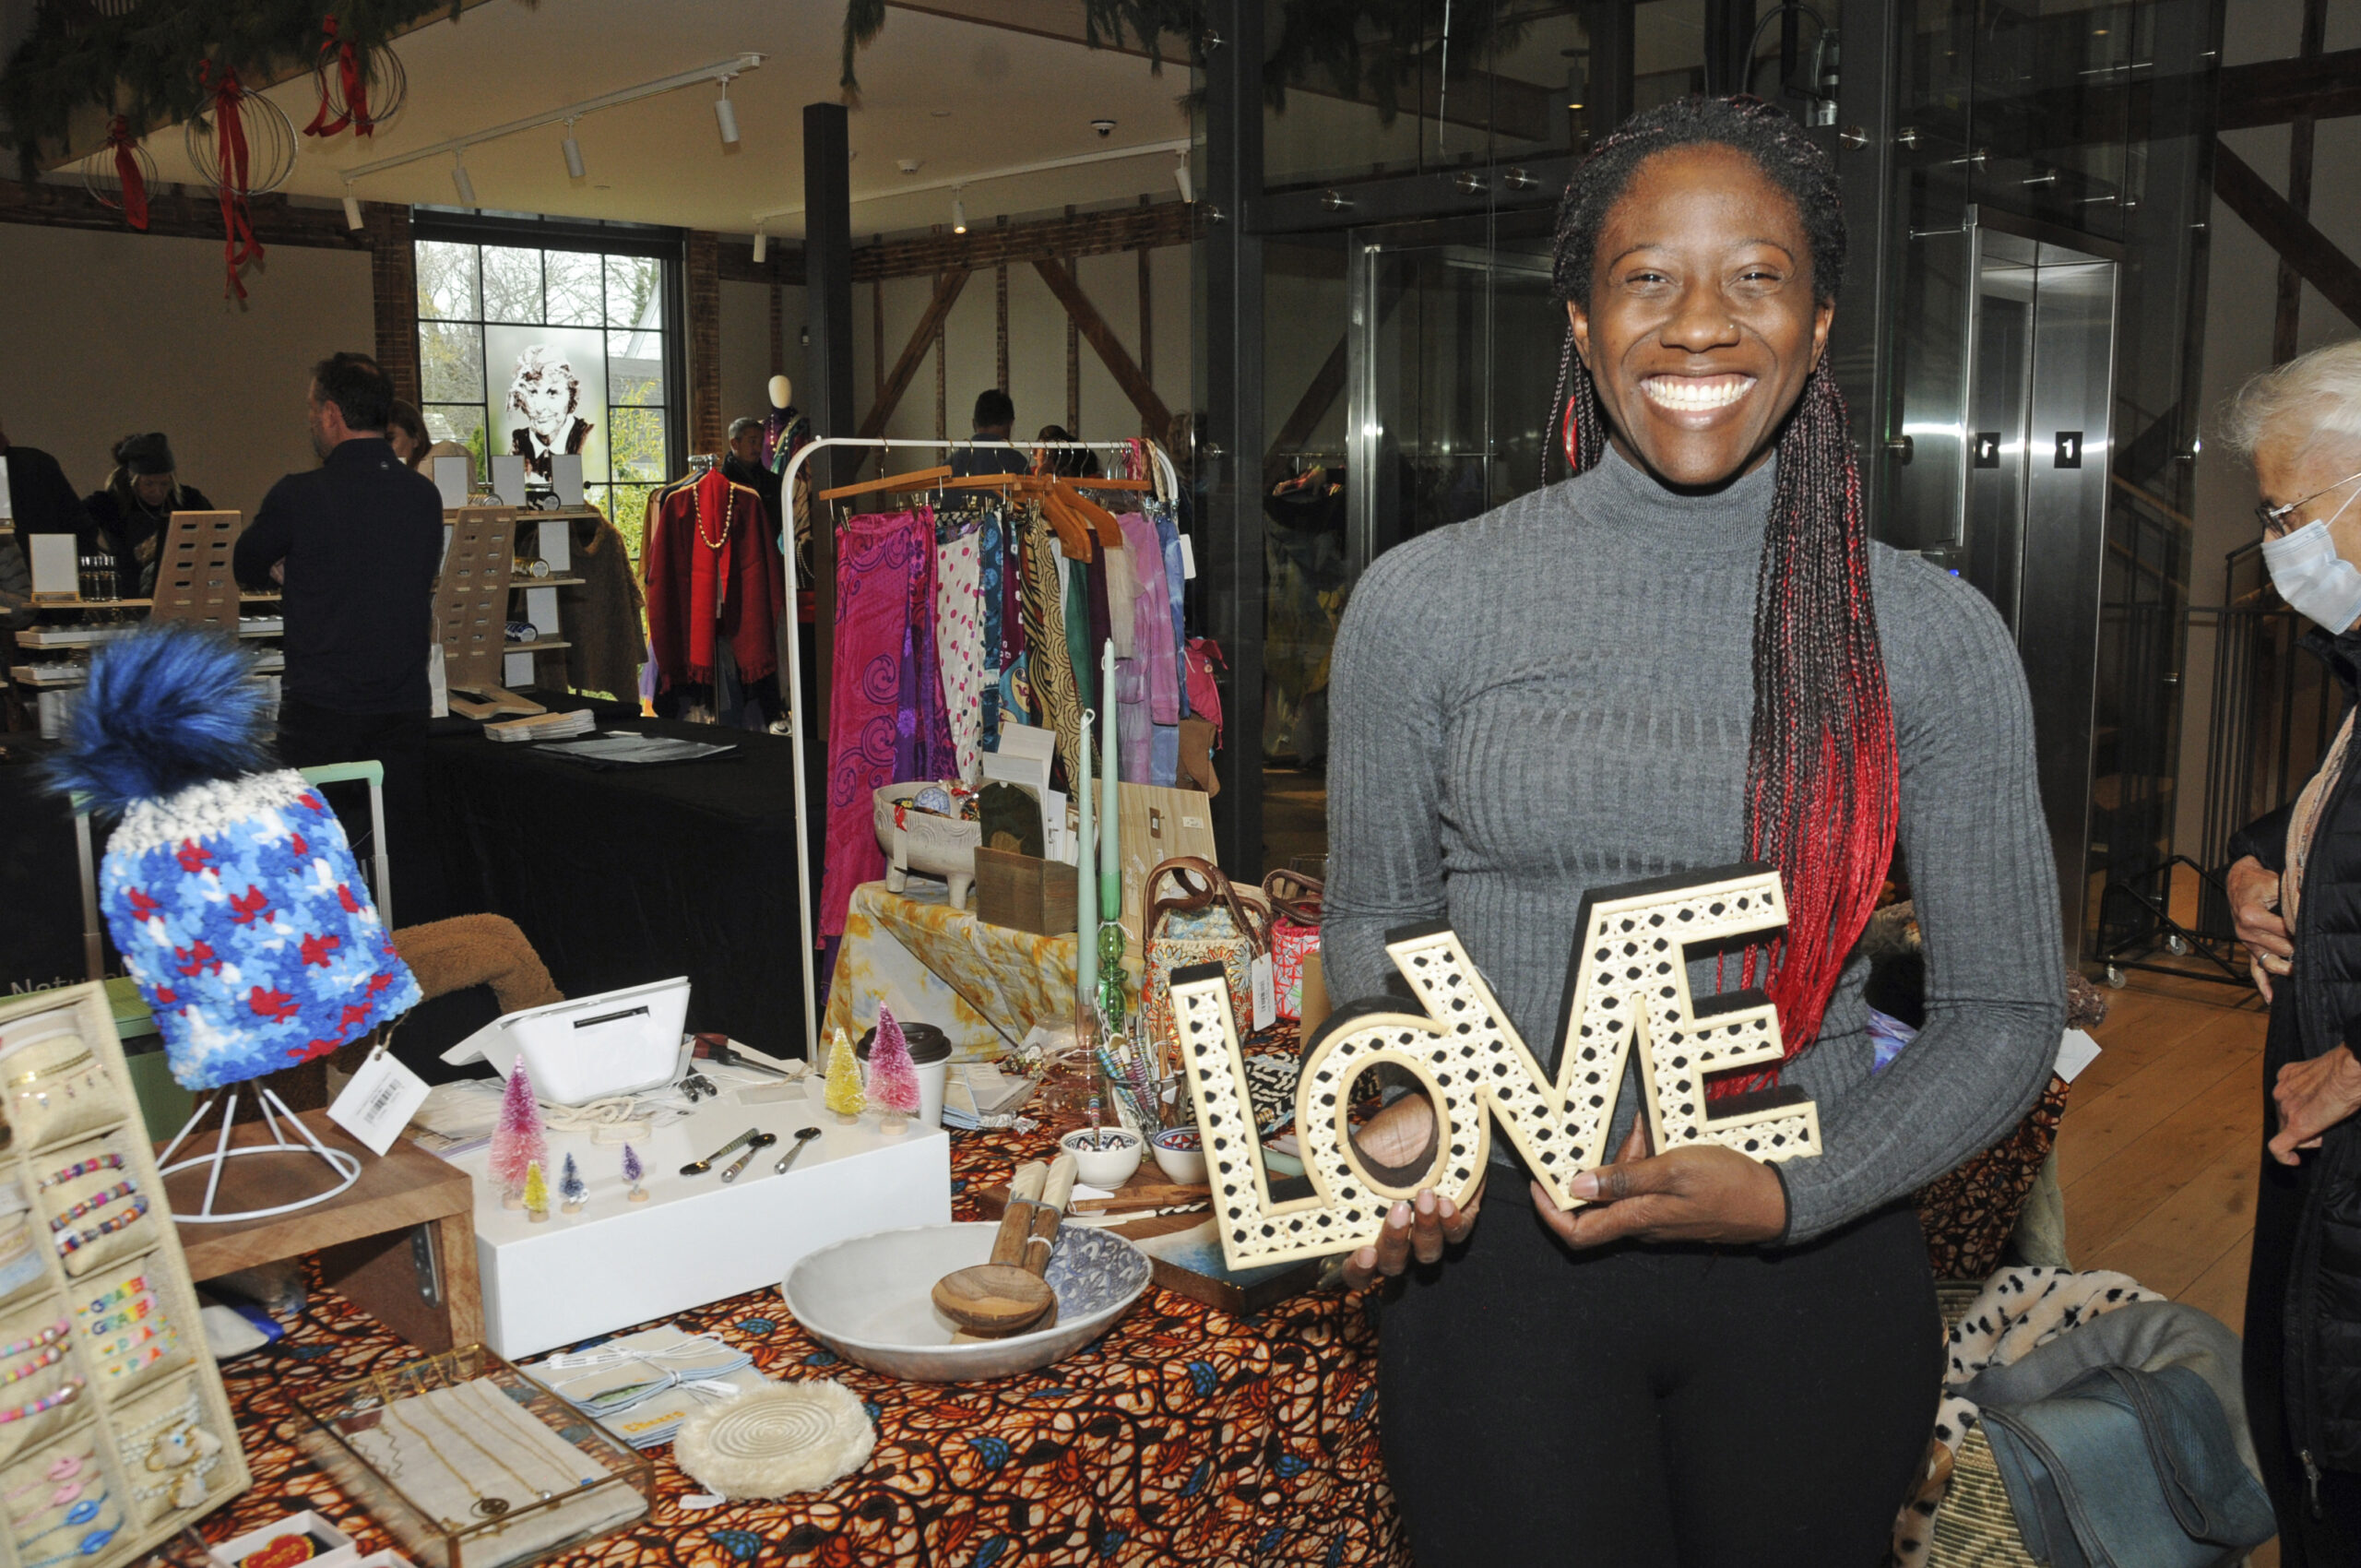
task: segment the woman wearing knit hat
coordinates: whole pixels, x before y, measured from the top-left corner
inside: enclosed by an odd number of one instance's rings
[[[172,512],[213,510],[204,493],[177,481],[173,456],[164,433],[128,434],[112,449],[115,466],[104,488],[91,494],[84,504],[90,521],[85,546],[104,549],[116,563],[117,597],[130,599],[150,598],[163,538]]]

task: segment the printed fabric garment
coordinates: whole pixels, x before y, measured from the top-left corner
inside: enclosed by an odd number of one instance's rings
[[[935,652],[939,662],[941,687],[960,781],[973,785],[979,778],[979,757],[984,695],[984,636],[979,535],[973,532],[937,546],[934,604]]]
[[[1006,570],[1006,522],[1004,515],[996,510],[985,512],[979,536],[979,600],[982,613],[982,686],[979,734],[979,750],[989,753],[998,751],[1002,705],[1000,696],[1002,671],[1006,667],[1003,656],[1003,579]]]
[[[1124,514],[1119,519],[1128,544],[1122,555],[1137,585],[1133,605],[1133,656],[1122,684],[1121,774],[1126,780],[1168,786],[1175,783],[1178,768],[1179,647],[1173,640],[1161,545],[1156,526],[1141,514]]]
[[[1066,639],[1058,544],[1046,523],[1036,511],[1026,518],[1022,548],[1022,619],[1028,649],[1026,657],[1027,683],[1044,726],[1056,733],[1057,749],[1072,779],[1077,767],[1089,767],[1088,740],[1081,725],[1082,707],[1070,662],[1062,655]]]
[[[1186,583],[1183,555],[1177,523],[1169,510],[1160,505],[1150,514],[1159,539],[1177,664],[1180,663],[1179,652],[1188,646],[1184,617]],[[1191,717],[1186,681],[1176,669],[1176,714],[1173,722]],[[1165,722],[1159,716],[1156,722]]]
[[[853,888],[883,875],[885,862],[872,822],[873,791],[885,784],[930,775],[916,770],[927,731],[912,688],[940,687],[932,667],[933,524],[930,511],[920,510],[854,517],[839,529],[828,766],[828,812],[819,932],[822,937],[840,937]],[[925,681],[911,680],[909,667],[922,634]],[[943,723],[939,695],[930,707],[933,723]]]

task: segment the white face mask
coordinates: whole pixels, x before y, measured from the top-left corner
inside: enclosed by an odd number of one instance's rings
[[[2358,492],[2329,518],[2307,524],[2276,540],[2265,540],[2260,550],[2272,582],[2289,606],[2315,622],[2332,636],[2342,634],[2361,617],[2361,568],[2341,557],[2330,535],[2330,525],[2361,495]]]

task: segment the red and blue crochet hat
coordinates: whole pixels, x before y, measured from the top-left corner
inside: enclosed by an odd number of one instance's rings
[[[96,814],[118,816],[99,876],[101,909],[127,971],[151,1006],[176,1080],[198,1092],[250,1079],[334,1051],[415,1006],[421,993],[379,919],[340,824],[321,796],[294,771],[275,768],[262,741],[262,688],[251,679],[250,659],[227,639],[205,630],[167,624],[150,626],[100,648],[50,778]]]

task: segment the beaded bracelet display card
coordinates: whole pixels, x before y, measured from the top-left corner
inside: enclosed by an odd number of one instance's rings
[[[1462,1203],[1486,1170],[1495,1118],[1560,1209],[1576,1207],[1572,1178],[1601,1165],[1627,1062],[1637,1057],[1643,1111],[1657,1152],[1710,1140],[1768,1161],[1820,1153],[1817,1107],[1796,1090],[1709,1101],[1706,1074],[1779,1063],[1784,1055],[1776,1011],[1760,992],[1740,991],[1693,1003],[1686,967],[1691,956],[1772,940],[1786,924],[1777,873],[1752,865],[1596,890],[1584,901],[1561,1015],[1562,1046],[1557,1082],[1548,1081],[1451,930],[1442,924],[1393,932],[1386,950],[1427,1015],[1401,1013],[1392,1003],[1357,1003],[1333,1015],[1307,1044],[1297,1086],[1296,1134],[1311,1197],[1274,1202],[1244,1094],[1245,1068],[1224,969],[1213,964],[1175,970],[1170,983],[1180,1050],[1199,1113],[1225,1255],[1233,1269],[1321,1257],[1374,1243],[1393,1203],[1426,1188]],[[1417,1079],[1436,1109],[1439,1123],[1427,1163],[1414,1170],[1373,1171],[1350,1146],[1348,1115],[1357,1082],[1370,1068],[1389,1064]]]
[[[0,1004],[0,1568],[122,1568],[243,1490],[251,1481],[218,1372],[206,1345],[191,1281],[128,1076],[103,988],[90,984]]]

